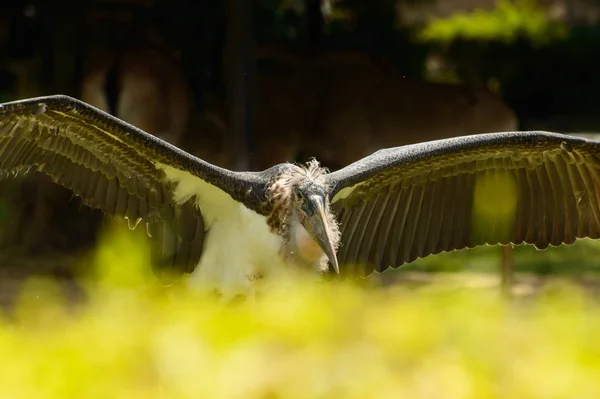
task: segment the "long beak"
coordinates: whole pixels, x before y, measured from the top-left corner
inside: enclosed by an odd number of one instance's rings
[[[339,266],[329,231],[328,220],[324,208],[323,197],[315,195],[310,197],[308,201],[308,205],[310,208],[310,212],[307,212],[307,220],[314,238],[327,256],[337,274],[339,274]]]

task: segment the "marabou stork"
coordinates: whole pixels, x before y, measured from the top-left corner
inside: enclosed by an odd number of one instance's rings
[[[331,174],[313,161],[302,167],[285,162],[260,172],[236,172],[214,166],[85,103],[67,96],[55,95],[0,104],[0,173],[5,178],[37,170],[81,197],[83,204],[126,219],[132,228],[143,221],[153,244],[153,273],[165,280],[191,273],[191,281],[229,297],[252,294],[259,281],[267,281],[287,270],[313,270],[316,275],[332,269],[344,276],[367,276],[432,254],[484,245],[532,244],[538,248],[575,242],[576,238],[600,236],[600,142],[548,132],[508,132],[459,137],[381,150]]]

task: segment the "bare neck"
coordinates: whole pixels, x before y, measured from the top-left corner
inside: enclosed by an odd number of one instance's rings
[[[327,269],[327,257],[319,245],[308,232],[301,223],[298,215],[292,206],[287,218],[287,223],[283,240],[282,251],[285,257],[294,264],[300,267],[309,269],[316,272],[321,272]]]

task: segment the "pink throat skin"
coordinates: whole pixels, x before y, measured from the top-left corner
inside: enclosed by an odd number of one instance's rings
[[[304,261],[313,263],[318,261],[323,257],[324,253],[317,242],[313,239],[302,225],[299,222],[295,227],[296,230],[293,236],[295,240],[295,245],[297,253]]]

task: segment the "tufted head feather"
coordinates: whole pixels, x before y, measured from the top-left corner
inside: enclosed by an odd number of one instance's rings
[[[299,187],[310,183],[315,184],[327,189],[325,177],[327,173],[327,169],[320,167],[320,163],[313,158],[306,163],[306,166],[301,166],[289,163],[287,165],[280,177],[279,182],[283,188],[291,189],[293,187]]]

